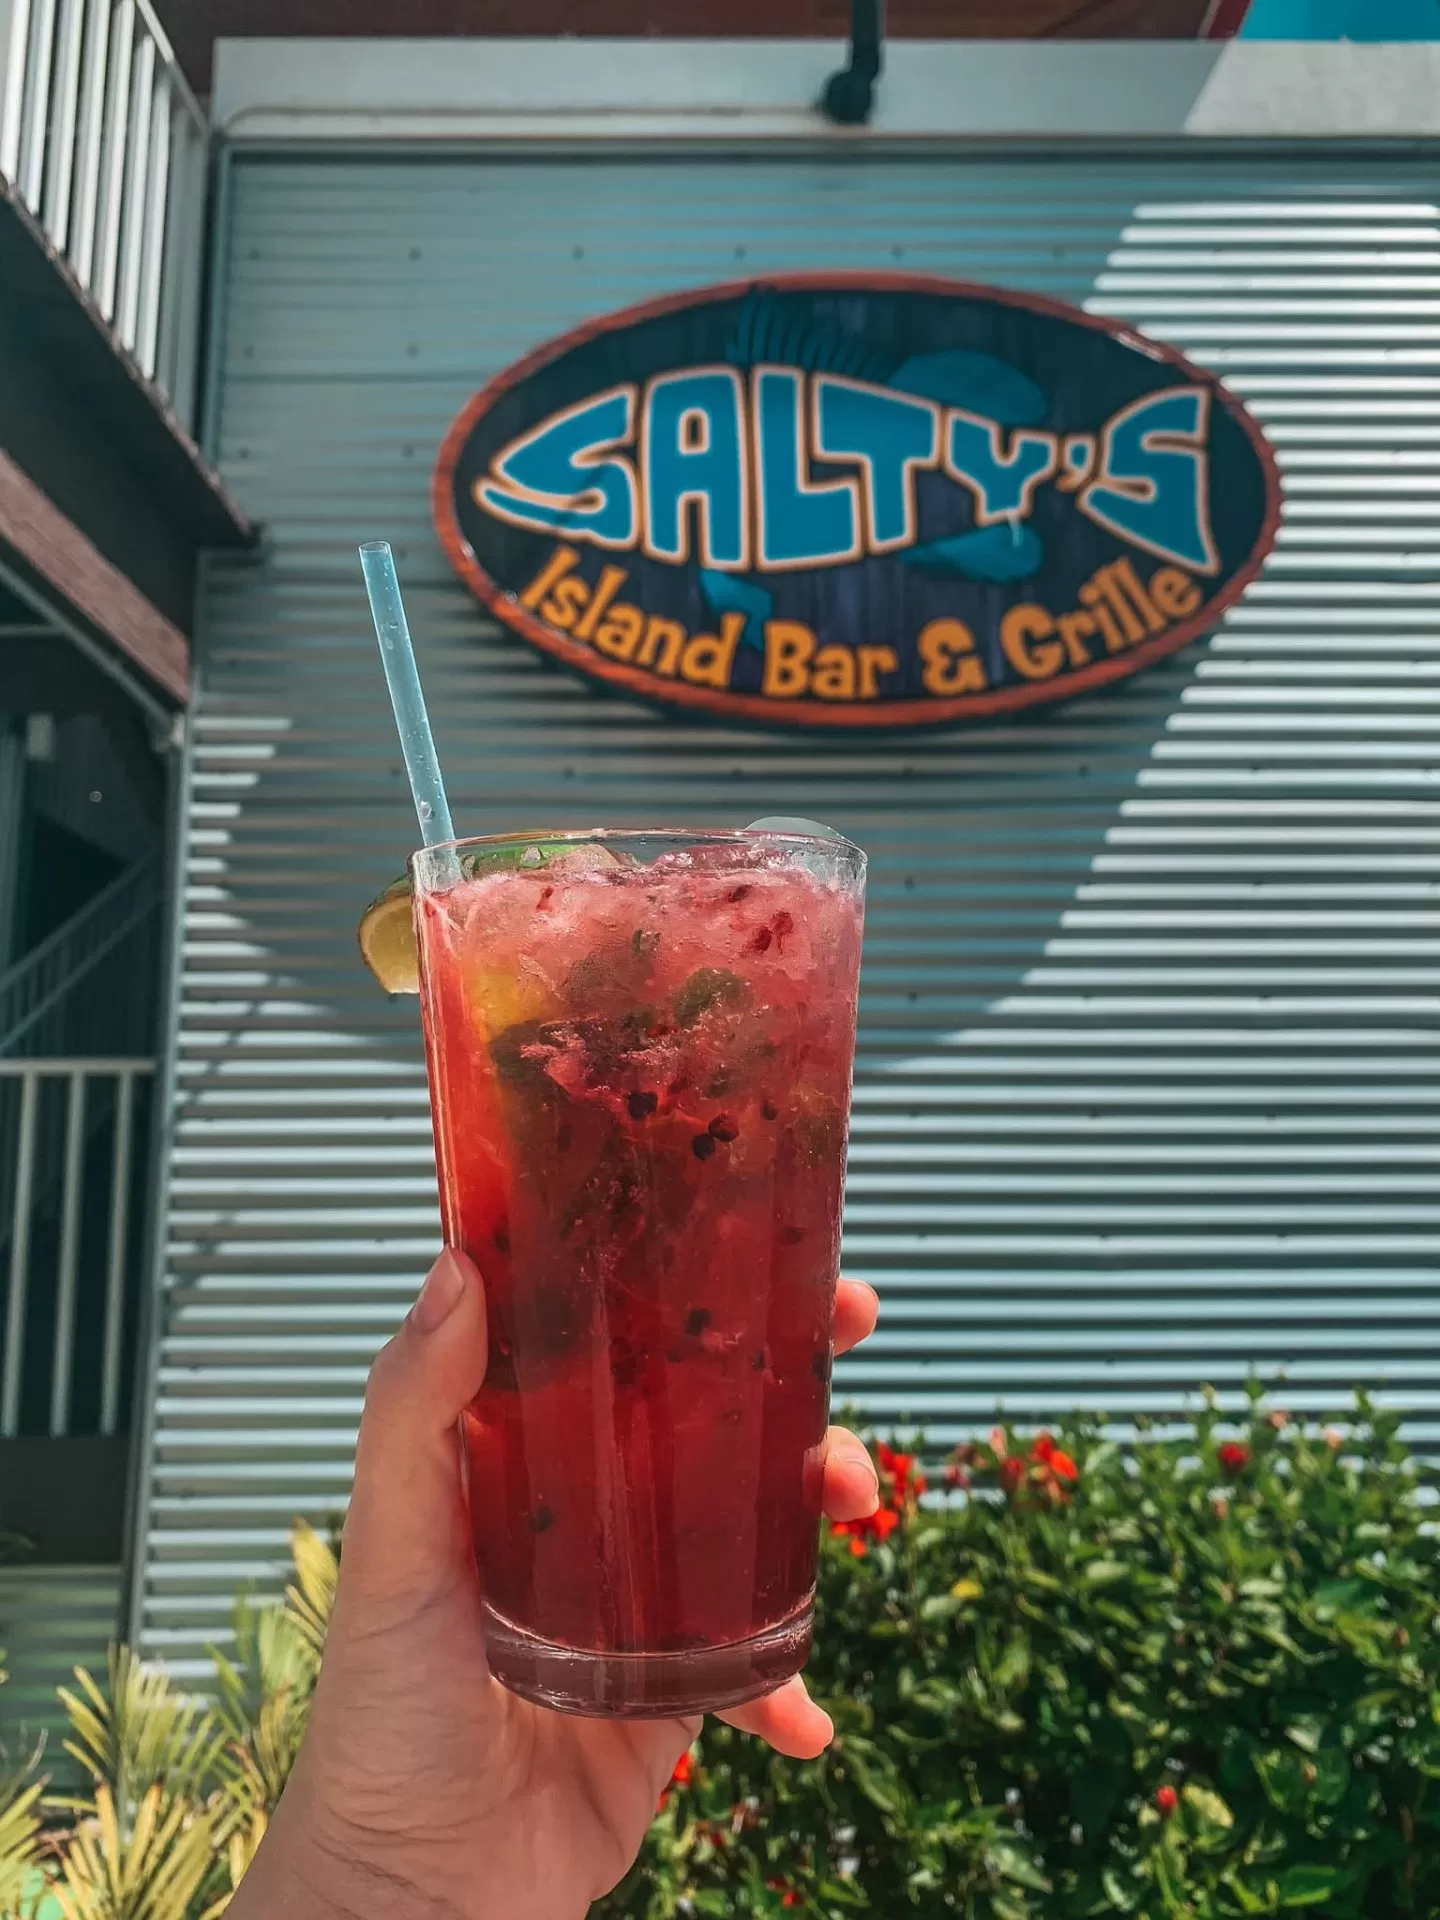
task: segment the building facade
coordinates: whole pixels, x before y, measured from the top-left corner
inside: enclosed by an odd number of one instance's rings
[[[0,1638],[15,1674],[6,1716],[48,1718],[55,1684],[79,1654],[90,1660],[116,1630],[134,1454],[137,1367],[146,1348],[152,1259],[156,1057],[160,1042],[166,887],[188,708],[196,582],[204,551],[251,540],[251,528],[199,451],[194,438],[209,127],[148,7],[77,4],[0,11],[0,729]]]
[[[340,1514],[368,1361],[406,1307],[439,1236],[417,1009],[379,995],[357,958],[354,924],[412,847],[413,822],[354,552],[363,538],[395,544],[458,826],[733,824],[777,812],[826,819],[867,847],[872,873],[845,1258],[886,1300],[881,1333],[841,1371],[840,1393],[877,1424],[919,1425],[939,1443],[993,1415],[1040,1421],[1070,1408],[1162,1417],[1205,1382],[1228,1394],[1283,1372],[1297,1409],[1332,1409],[1362,1382],[1406,1408],[1417,1444],[1433,1444],[1440,1348],[1433,1170],[1439,1146],[1434,718],[1440,683],[1435,475],[1440,474],[1440,209],[1430,181],[1435,49],[1248,46],[892,47],[871,124],[836,130],[813,107],[839,50],[816,43],[347,44],[221,43],[211,110],[219,143],[202,424],[203,454],[261,541],[210,554],[199,588],[192,701],[174,817],[182,865],[161,1091],[160,1193],[127,1585],[130,1631],[185,1672],[201,1673],[238,1586],[274,1577],[291,1518]],[[1259,420],[1283,472],[1285,517],[1266,571],[1214,634],[1145,673],[1032,716],[950,731],[815,736],[682,716],[580,679],[492,622],[448,566],[431,521],[430,474],[450,421],[493,375],[588,318],[692,286],[804,269],[908,272],[990,283],[1118,318],[1219,373]]]

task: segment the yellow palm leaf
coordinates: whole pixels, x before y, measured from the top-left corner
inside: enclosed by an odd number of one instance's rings
[[[72,1736],[64,1746],[94,1780],[109,1786],[122,1826],[129,1829],[151,1788],[157,1786],[168,1800],[204,1794],[224,1737],[212,1713],[177,1691],[162,1667],[148,1665],[123,1646],[110,1651],[108,1694],[85,1669],[76,1669],[77,1691],[59,1690],[70,1721]],[[96,1810],[96,1799],[62,1802],[82,1813]]]
[[[219,1790],[216,1805],[217,1830],[224,1839],[274,1810],[293,1767],[308,1723],[319,1663],[308,1637],[287,1609],[271,1607],[258,1612],[237,1610],[235,1658],[217,1654],[219,1720],[228,1738],[215,1766]]]
[[[39,1750],[8,1777],[0,1773],[0,1915],[19,1914],[22,1897],[34,1879],[40,1848],[41,1823],[37,1809],[45,1782],[33,1778]],[[7,1679],[3,1652],[0,1652],[0,1686]]]
[[[142,1798],[127,1837],[110,1787],[102,1782],[96,1788],[93,1814],[76,1828],[64,1852],[60,1876],[49,1889],[65,1920],[187,1920],[215,1867],[213,1834],[205,1809],[184,1797],[168,1798],[161,1787],[153,1784]]]
[[[336,1589],[338,1558],[333,1545],[307,1526],[297,1525],[292,1538],[295,1574],[282,1605],[237,1608],[234,1652],[216,1656],[219,1685],[213,1710],[177,1690],[165,1672],[121,1648],[111,1652],[107,1685],[78,1668],[74,1688],[61,1690],[72,1734],[65,1746],[95,1783],[90,1798],[58,1802],[80,1816],[63,1844],[47,1890],[67,1920],[220,1920],[258,1849],[297,1756],[307,1724]],[[7,1803],[0,1791],[0,1875],[8,1834],[27,1878],[33,1874],[40,1828],[34,1810],[38,1787]],[[13,1896],[0,1877],[0,1917],[18,1912],[26,1881],[18,1879]]]
[[[249,1820],[234,1829],[225,1844],[224,1859],[229,1881],[228,1887],[201,1913],[200,1920],[220,1920],[234,1896],[245,1873],[252,1863],[268,1828],[268,1816],[263,1809],[256,1808]]]
[[[41,1824],[37,1810],[43,1783],[36,1781],[27,1786],[0,1783],[0,1914],[19,1913],[21,1896],[33,1878],[40,1851]]]
[[[332,1544],[303,1522],[297,1522],[292,1531],[291,1544],[297,1579],[286,1590],[286,1610],[300,1628],[318,1658],[322,1652],[334,1603],[338,1574],[338,1556]]]

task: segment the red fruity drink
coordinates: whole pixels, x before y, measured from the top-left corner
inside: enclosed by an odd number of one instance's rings
[[[864,856],[844,840],[770,834],[657,832],[475,841],[419,854],[411,861],[444,1234],[474,1259],[488,1283],[489,1371],[462,1425],[492,1670],[515,1691],[568,1711],[655,1716],[703,1711],[764,1693],[800,1669],[809,1650],[861,938]]]

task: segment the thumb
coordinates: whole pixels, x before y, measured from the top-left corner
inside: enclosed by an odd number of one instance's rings
[[[481,1275],[466,1255],[448,1248],[438,1257],[403,1325],[378,1356],[371,1371],[358,1441],[354,1487],[344,1538],[345,1585],[376,1600],[433,1594],[462,1570],[468,1579],[473,1565],[460,1475],[457,1421],[484,1378],[487,1356],[485,1305]]]

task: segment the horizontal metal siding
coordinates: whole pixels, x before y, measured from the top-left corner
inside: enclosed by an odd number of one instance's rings
[[[74,1687],[75,1668],[83,1667],[104,1682],[109,1650],[119,1631],[121,1571],[115,1566],[0,1567],[0,1646],[9,1680],[0,1689],[0,1765],[12,1766],[43,1742],[41,1771],[57,1784],[78,1784],[78,1769],[62,1747],[71,1730],[56,1690]]]
[[[1160,1413],[1197,1385],[1287,1368],[1295,1405],[1328,1406],[1364,1377],[1409,1408],[1422,1441],[1440,1436],[1440,1215],[1436,1086],[1440,489],[1440,211],[1401,164],[1306,155],[1257,163],[1212,150],[1195,158],[578,160],[251,158],[235,166],[219,391],[220,459],[228,484],[267,530],[263,560],[216,562],[205,595],[188,858],[178,1112],[143,1614],[147,1645],[192,1663],[225,1621],[233,1589],[278,1559],[292,1513],[320,1521],[343,1505],[367,1361],[405,1307],[437,1238],[426,1093],[414,1005],[380,1000],[355,958],[355,918],[412,845],[406,792],[361,593],[354,543],[381,534],[396,543],[458,821],[471,830],[541,822],[738,822],[768,811],[820,815],[855,835],[873,861],[845,1257],[885,1293],[884,1327],[840,1381],[877,1421],[916,1419],[943,1438],[995,1408],[1034,1419],[1074,1406]],[[984,730],[873,740],[813,740],[685,720],[596,689],[495,628],[450,573],[428,524],[427,481],[439,438],[463,400],[493,372],[583,317],[674,288],[755,270],[898,266],[1037,290],[1130,318],[1224,372],[1268,428],[1286,476],[1286,521],[1268,570],[1216,639],[1094,697]]]

